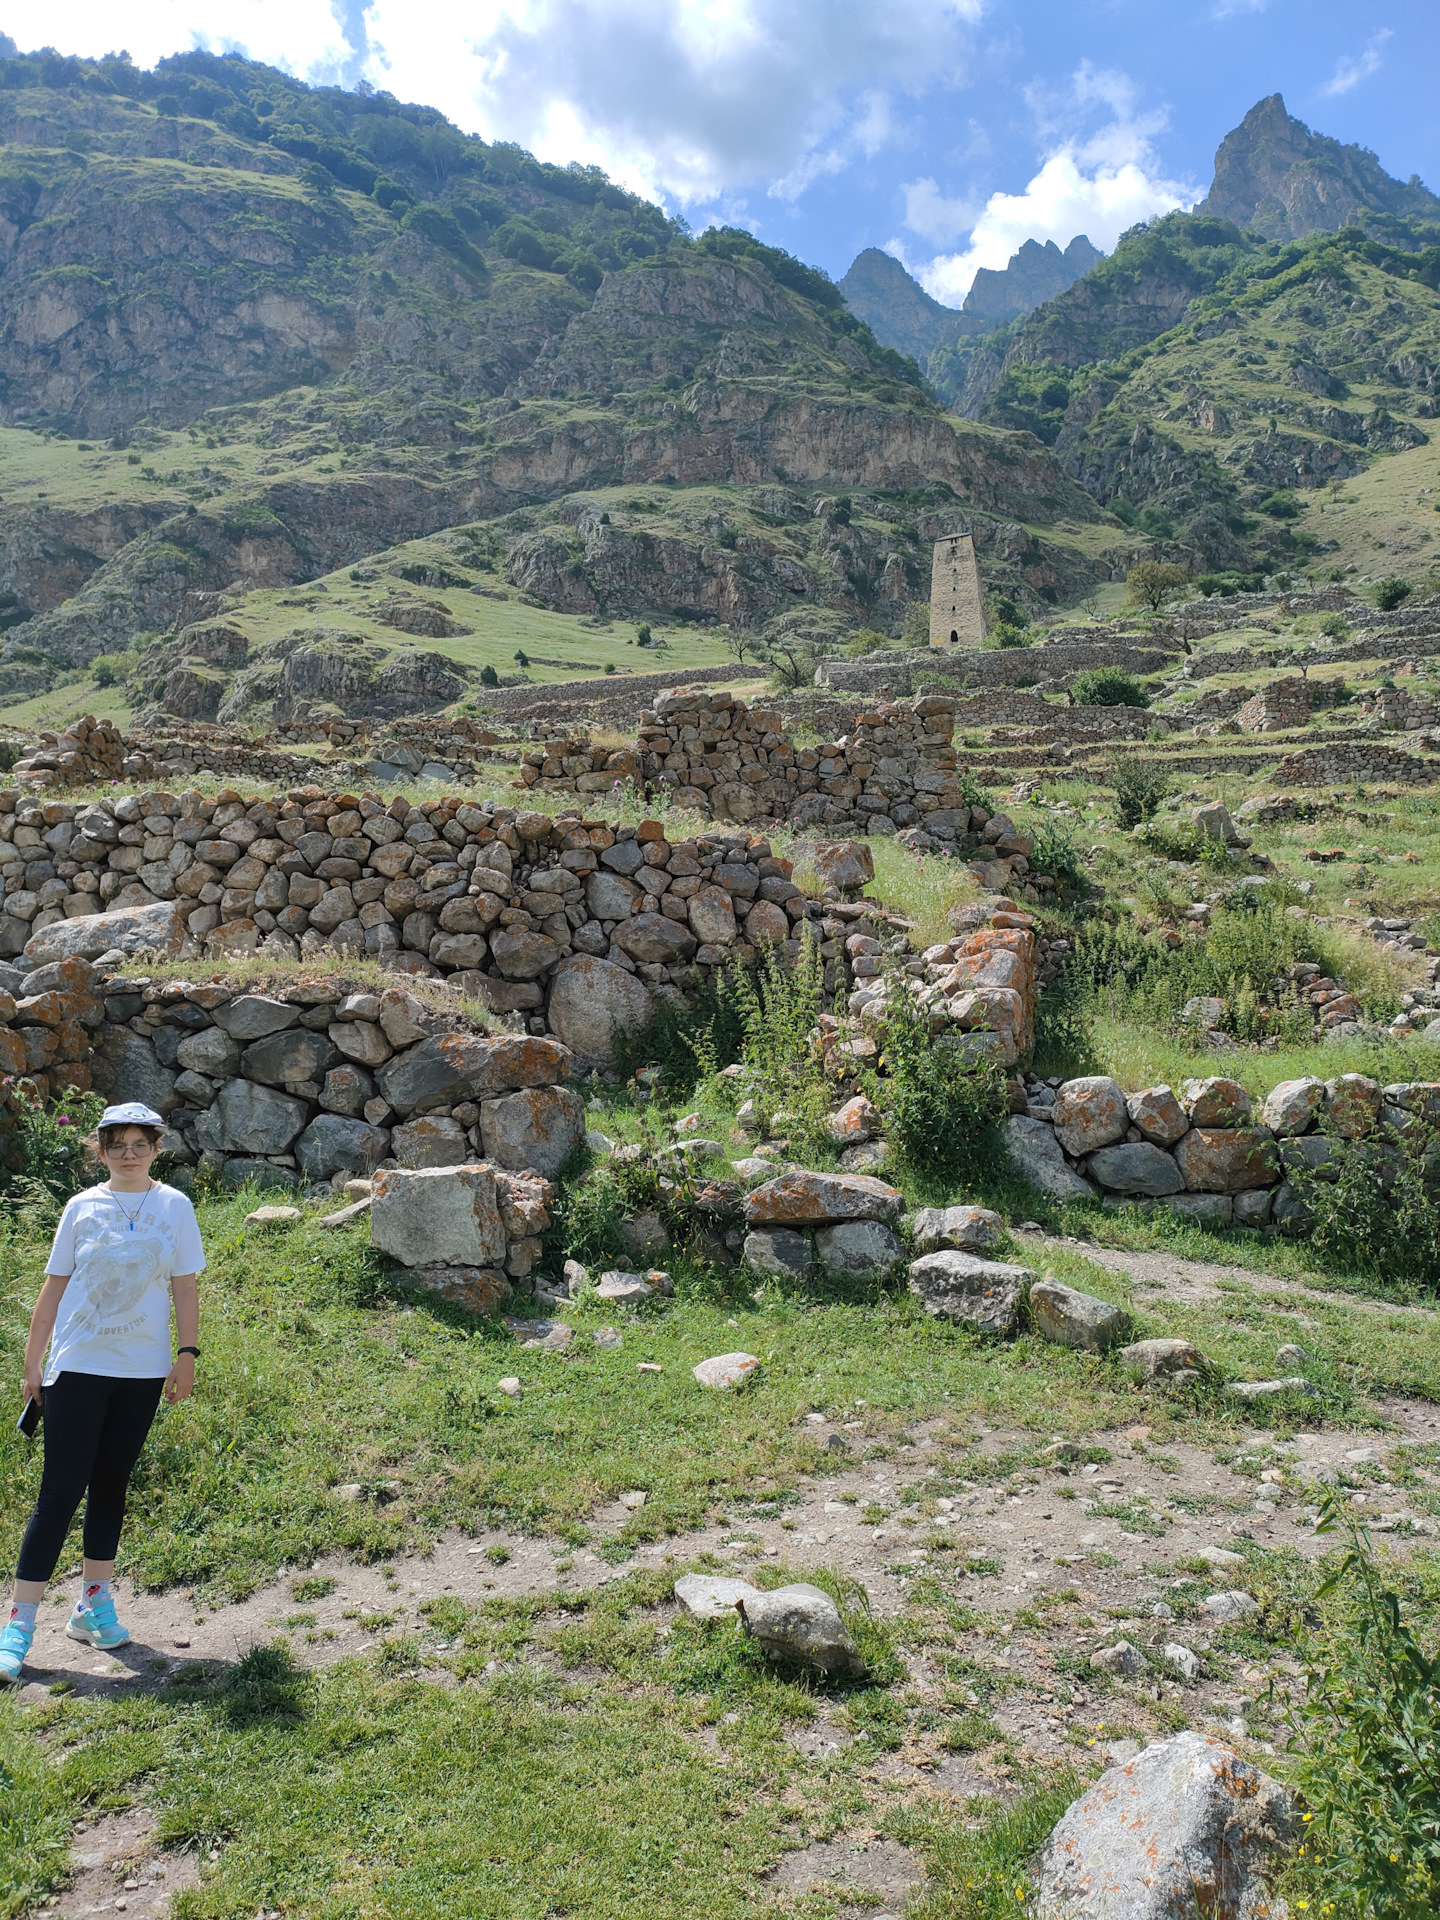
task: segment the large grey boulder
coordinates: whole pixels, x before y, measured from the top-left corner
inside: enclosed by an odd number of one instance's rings
[[[695,952],[698,941],[687,925],[656,913],[641,913],[617,926],[614,937],[617,943],[629,957],[639,963],[677,964],[688,961]]]
[[[1061,1203],[1076,1200],[1095,1200],[1096,1189],[1068,1166],[1054,1130],[1047,1123],[1024,1116],[1012,1116],[1004,1126],[1006,1152],[1017,1171],[1041,1192]]]
[[[177,1065],[183,1069],[222,1079],[235,1075],[240,1062],[240,1048],[232,1038],[213,1025],[188,1034],[179,1044],[176,1055]]]
[[[753,1230],[745,1238],[742,1255],[745,1266],[761,1278],[778,1278],[804,1281],[811,1277],[814,1261],[812,1245],[806,1234],[782,1226]]]
[[[1283,1911],[1266,1888],[1266,1869],[1273,1856],[1294,1838],[1294,1819],[1288,1795],[1278,1783],[1221,1742],[1191,1730],[1151,1747],[1105,1774],[1061,1817],[1035,1862],[1036,1890],[1031,1910],[1036,1920],[1183,1920],[1202,1913],[1210,1920],[1273,1920]]]
[[[925,1208],[917,1210],[909,1219],[911,1245],[917,1256],[947,1248],[983,1253],[997,1244],[1004,1230],[1003,1222],[998,1214],[987,1208],[970,1205],[958,1205],[945,1208]]]
[[[185,933],[176,902],[167,902],[123,909],[103,914],[83,915],[53,923],[32,936],[23,950],[27,969],[70,958],[94,959],[107,952],[118,951],[128,956],[150,953],[166,956],[179,954]]]
[[[271,1086],[304,1081],[321,1082],[330,1067],[339,1064],[342,1057],[326,1034],[303,1028],[291,1028],[275,1032],[245,1048],[240,1061],[241,1071],[249,1079]]]
[[[1001,1336],[1013,1333],[1018,1325],[1021,1304],[1035,1276],[1031,1269],[986,1260],[958,1250],[943,1250],[919,1258],[909,1267],[909,1288],[929,1314],[973,1327],[980,1332]]]
[[[428,1038],[388,1061],[375,1075],[379,1093],[401,1114],[502,1094],[523,1087],[555,1084],[568,1078],[574,1058],[567,1046],[548,1037],[451,1033]]]
[[[1057,1092],[1052,1112],[1055,1135],[1064,1151],[1077,1157],[1123,1139],[1130,1125],[1126,1096],[1116,1081],[1107,1075],[1082,1076],[1064,1083]]]
[[[830,1279],[882,1280],[904,1257],[904,1249],[898,1237],[888,1226],[876,1221],[851,1221],[817,1229],[815,1236],[815,1254],[820,1265]]]
[[[1151,1141],[1115,1144],[1096,1151],[1086,1162],[1088,1173],[1109,1191],[1150,1196],[1160,1196],[1184,1190],[1184,1179],[1173,1156]]]
[[[468,1266],[484,1268],[502,1265],[506,1254],[506,1238],[493,1167],[476,1164],[444,1169],[383,1169],[374,1176],[370,1222],[371,1243],[394,1257],[405,1267]]]
[[[99,1050],[109,1065],[113,1079],[114,1098],[118,1102],[140,1101],[167,1116],[179,1102],[175,1074],[160,1063],[151,1040],[126,1028],[107,1024],[99,1032]]]
[[[807,1583],[796,1583],[754,1596],[740,1596],[735,1605],[745,1631],[756,1639],[768,1657],[812,1666],[829,1676],[861,1677],[866,1672],[864,1659],[845,1625],[831,1596]]]
[[[1178,1337],[1157,1337],[1137,1341],[1123,1348],[1119,1356],[1134,1378],[1146,1384],[1179,1374],[1198,1375],[1208,1370],[1209,1363],[1203,1354],[1188,1341]]]
[[[629,918],[636,910],[642,890],[632,881],[620,875],[601,869],[585,876],[584,889],[587,910],[594,919],[602,921],[617,921]]]
[[[295,1149],[297,1161],[306,1178],[313,1181],[329,1178],[341,1170],[367,1176],[390,1151],[390,1136],[387,1130],[371,1126],[362,1119],[324,1113],[314,1119],[297,1141]]]
[[[304,1101],[239,1076],[227,1082],[218,1095],[212,1113],[221,1151],[265,1155],[285,1153],[305,1125],[308,1110]]]
[[[296,1024],[303,1009],[297,1005],[291,1005],[260,995],[244,995],[216,1009],[212,1016],[214,1023],[241,1044],[252,1042]]]
[[[687,902],[690,928],[700,943],[726,945],[733,943],[737,935],[737,925],[731,895],[721,887],[711,885],[700,888]]]
[[[1224,1075],[1184,1082],[1180,1096],[1191,1124],[1196,1127],[1229,1129],[1247,1126],[1252,1119],[1252,1102],[1247,1089],[1239,1082]]]
[[[523,1089],[503,1097],[481,1102],[480,1125],[486,1159],[506,1169],[534,1169],[549,1178],[555,1178],[585,1138],[585,1110],[581,1098],[566,1087],[543,1086]]]
[[[548,1012],[550,1030],[586,1064],[613,1065],[616,1037],[638,1033],[652,1017],[656,1005],[643,983],[627,970],[603,958],[583,955],[565,960],[555,969]],[[614,876],[591,875],[592,879],[604,877],[621,884]]]
[[[1041,1337],[1053,1343],[1095,1353],[1105,1353],[1122,1338],[1129,1324],[1129,1317],[1124,1309],[1047,1277],[1031,1286],[1029,1298],[1032,1321]]]
[[[745,1200],[745,1219],[748,1226],[823,1226],[847,1220],[897,1220],[904,1209],[904,1195],[897,1189],[871,1175],[831,1174],[792,1168],[752,1191]]]

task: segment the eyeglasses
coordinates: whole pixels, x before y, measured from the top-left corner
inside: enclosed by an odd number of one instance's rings
[[[115,1143],[103,1148],[103,1152],[124,1158],[143,1157],[156,1151],[155,1143],[143,1139],[139,1141]]]

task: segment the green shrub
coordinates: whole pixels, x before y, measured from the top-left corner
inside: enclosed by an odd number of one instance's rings
[[[614,1061],[619,1073],[627,1080],[642,1068],[657,1068],[665,1097],[685,1098],[703,1078],[740,1059],[744,1034],[739,1014],[731,996],[720,992],[712,975],[692,996],[689,1004],[678,1004],[666,998],[655,998],[650,1019],[638,1032],[616,1035]]]
[[[1378,582],[1375,592],[1375,600],[1377,608],[1382,611],[1392,611],[1409,597],[1412,591],[1411,584],[1402,578],[1392,577]]]
[[[1141,709],[1149,707],[1149,697],[1134,679],[1119,669],[1102,667],[1088,670],[1077,675],[1071,689],[1076,706],[1124,706]]]
[[[1169,790],[1169,779],[1157,765],[1129,756],[1122,756],[1115,761],[1110,781],[1115,791],[1117,820],[1122,828],[1130,829],[1152,818]]]
[[[41,1229],[55,1223],[67,1200],[93,1183],[94,1172],[84,1144],[93,1133],[105,1103],[96,1093],[65,1093],[47,1102],[40,1099],[31,1080],[10,1080],[4,1085],[0,1124],[4,1139],[0,1152],[5,1208]]]
[[[481,667],[479,678],[481,685],[492,688],[499,686],[499,677],[493,665],[487,663]]]
[[[1032,644],[1032,636],[1026,631],[1003,621],[995,626],[987,636],[985,644],[988,648],[996,650],[1007,650],[1027,648]]]
[[[953,1036],[936,1036],[928,1015],[896,981],[892,982],[880,1058],[887,1077],[878,1081],[874,1096],[885,1111],[889,1138],[900,1157],[920,1174],[974,1181],[993,1173],[1002,1161],[1001,1124],[1009,1112],[1005,1069],[993,1060],[971,1064]]]
[[[1326,1496],[1318,1531],[1347,1533],[1349,1547],[1338,1570],[1321,1586],[1317,1598],[1341,1592],[1346,1608],[1338,1636],[1305,1654],[1305,1693],[1291,1715],[1292,1751],[1299,1753],[1294,1779],[1307,1809],[1307,1848],[1315,1857],[1310,1872],[1326,1913],[1333,1899],[1358,1920],[1424,1920],[1440,1911],[1440,1665],[1404,1616],[1400,1595],[1387,1584],[1367,1536],[1338,1507],[1334,1494]]]
[[[1028,864],[1035,872],[1051,876],[1067,887],[1078,889],[1086,883],[1085,861],[1074,827],[1052,817],[1041,822],[1033,836],[1033,850]]]
[[[1430,1178],[1437,1159],[1433,1133],[1417,1122],[1399,1142],[1336,1142],[1337,1153],[1322,1170],[1293,1172],[1291,1183],[1308,1212],[1311,1251],[1328,1265],[1382,1282],[1409,1284],[1431,1290],[1440,1289],[1440,1215]]]

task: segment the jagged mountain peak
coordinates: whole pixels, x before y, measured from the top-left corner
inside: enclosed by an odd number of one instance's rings
[[[1280,92],[1262,98],[1225,137],[1217,151],[1211,192],[1195,211],[1224,218],[1272,240],[1287,241],[1381,219],[1440,219],[1440,200],[1415,176],[1403,183],[1386,172],[1373,153],[1357,144],[1347,145],[1313,130],[1289,113]]]

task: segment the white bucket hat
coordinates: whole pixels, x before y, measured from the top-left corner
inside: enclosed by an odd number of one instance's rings
[[[141,1102],[130,1102],[107,1107],[104,1111],[98,1124],[100,1129],[130,1125],[164,1128],[166,1123],[161,1115]]]

